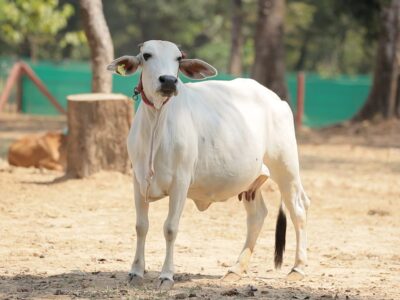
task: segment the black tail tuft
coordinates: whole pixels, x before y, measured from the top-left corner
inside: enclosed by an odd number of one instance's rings
[[[276,225],[275,240],[275,256],[274,260],[275,264],[275,268],[278,269],[281,267],[283,259],[283,254],[285,250],[286,234],[286,227],[287,225],[286,216],[283,210],[283,209],[281,205],[279,212]]]

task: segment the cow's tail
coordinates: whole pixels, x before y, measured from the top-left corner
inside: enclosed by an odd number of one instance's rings
[[[278,269],[281,267],[283,259],[283,254],[285,250],[286,236],[286,231],[287,223],[286,216],[284,210],[283,203],[281,203],[281,204],[278,215],[276,224],[275,241],[275,254],[274,258],[275,268]]]

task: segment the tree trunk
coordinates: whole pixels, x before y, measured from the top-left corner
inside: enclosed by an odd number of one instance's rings
[[[129,173],[130,167],[126,144],[126,139],[128,135],[133,113],[133,107],[132,103],[126,96],[119,94],[82,94],[68,96],[68,141],[67,164],[67,174],[72,177],[82,178],[88,176],[101,170],[107,170],[118,171],[124,173]]]
[[[283,40],[283,33],[284,35],[283,25],[285,10],[285,0],[258,0],[258,19],[256,28],[255,43],[255,59],[252,71],[252,77],[279,95],[283,100],[287,100],[288,94],[285,78],[284,47]]]
[[[239,77],[242,73],[242,56],[243,42],[242,25],[243,19],[242,4],[242,0],[231,0],[233,7],[232,12],[231,46],[230,56],[228,68],[228,72]]]
[[[396,116],[400,118],[400,95],[399,91],[400,71],[399,67],[400,59],[400,0],[392,0],[391,4],[382,11],[381,22],[381,30],[378,42],[378,46],[375,64],[373,84],[369,95],[365,104],[353,119],[355,121],[359,121],[373,118],[378,115],[386,119]]]
[[[36,38],[32,37],[28,38],[30,50],[30,58],[33,64],[37,63],[38,59],[39,48],[37,43]]]
[[[308,45],[310,41],[311,37],[311,32],[309,29],[305,34],[305,36],[304,36],[300,50],[300,54],[298,59],[295,65],[295,70],[298,71],[302,71],[304,70],[308,52]]]
[[[107,65],[113,60],[114,56],[113,44],[111,37],[103,12],[102,4],[101,0],[80,0],[80,5],[82,12],[82,17],[85,33],[90,46],[92,66],[92,71],[93,75],[92,80],[92,92],[99,93],[110,93],[112,90],[112,74],[106,70]]]

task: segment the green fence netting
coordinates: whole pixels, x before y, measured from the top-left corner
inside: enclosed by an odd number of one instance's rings
[[[351,118],[360,108],[366,100],[372,79],[368,76],[341,76],[325,78],[315,74],[306,74],[305,89],[305,101],[304,124],[310,127],[321,127],[331,125]],[[35,64],[29,63],[38,76],[45,84],[49,90],[62,106],[66,107],[67,103],[66,96],[72,94],[90,92],[91,84],[91,78],[90,65],[86,62],[69,62],[63,61],[62,63],[42,62]],[[23,113],[52,115],[58,113],[55,109],[28,78],[24,78],[22,82],[22,109]],[[120,93],[131,96],[139,78],[139,74],[129,77],[113,76],[113,92]],[[290,96],[290,101],[294,111],[296,110],[296,74],[288,74],[287,80]],[[213,79],[220,80],[232,80],[234,76],[222,74]],[[1,71],[0,78],[4,78],[4,67]]]
[[[310,127],[322,127],[338,123],[350,119],[358,112],[365,102],[368,95],[371,83],[371,77],[366,75],[350,76],[339,76],[332,78],[325,78],[315,74],[306,74],[305,85],[305,103],[303,123]],[[296,99],[296,75],[292,74],[286,77],[292,102],[294,112],[297,106]]]

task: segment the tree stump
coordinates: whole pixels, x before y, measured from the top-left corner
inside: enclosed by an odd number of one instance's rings
[[[130,164],[127,151],[126,140],[128,135],[133,114],[133,106],[131,101],[125,96],[121,94],[110,94],[95,93],[91,94],[85,94],[71,95],[67,97],[68,103],[68,141],[67,164],[67,176],[82,178],[102,170],[108,170],[126,173],[130,172]]]

